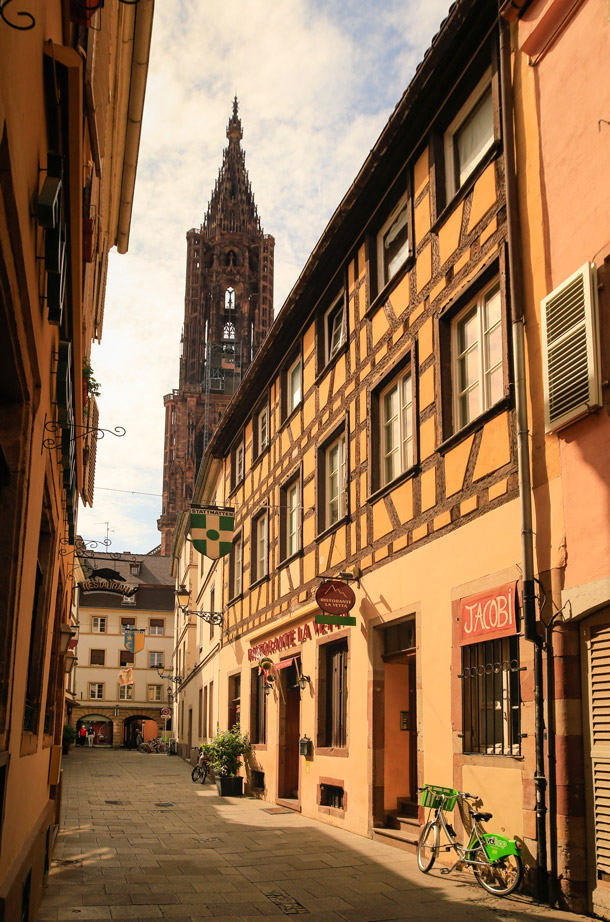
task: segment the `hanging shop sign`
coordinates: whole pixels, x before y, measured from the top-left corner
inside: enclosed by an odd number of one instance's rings
[[[356,601],[355,595],[350,586],[339,580],[329,580],[322,583],[318,588],[316,592],[316,601],[322,611],[330,615],[343,615],[350,611],[354,606]]]
[[[348,615],[339,615],[317,614],[315,620],[317,624],[332,625],[341,627],[348,626],[355,626],[357,623],[356,618]]]
[[[119,674],[119,679],[120,685],[130,685],[134,683],[133,676],[133,672],[131,668],[123,669]]]
[[[229,553],[231,549],[234,531],[234,509],[230,507],[204,506],[191,506],[190,523],[190,533],[192,544],[199,553],[211,559],[217,559]]]
[[[127,584],[120,575],[118,578],[104,578],[96,577],[84,580],[78,584],[83,593],[96,592],[102,591],[129,597],[133,596],[139,587]]]
[[[517,632],[518,612],[518,596],[516,584],[510,583],[492,590],[461,599],[459,607],[460,637],[461,645],[513,635]]]
[[[144,647],[144,634],[141,633],[134,630],[126,630],[124,634],[124,649],[135,654],[141,651]]]

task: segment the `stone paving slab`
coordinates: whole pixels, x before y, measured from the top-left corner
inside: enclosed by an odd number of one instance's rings
[[[540,922],[584,922],[586,917],[549,909],[520,894],[502,900],[489,896],[464,873],[442,877],[435,869],[427,876],[418,871],[414,855],[296,814],[268,814],[269,804],[252,798],[219,798],[213,785],[192,785],[189,765],[177,757],[124,751],[76,749],[64,761],[63,824],[56,846],[38,922],[66,922],[70,920],[106,920],[110,922],[172,922],[258,922],[294,918],[307,922],[445,922],[525,922],[539,917]]]

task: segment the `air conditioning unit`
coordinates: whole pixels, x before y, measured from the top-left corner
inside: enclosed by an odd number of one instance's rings
[[[546,432],[557,431],[579,419],[601,405],[602,399],[601,392],[596,274],[595,265],[587,263],[541,301],[544,402]]]

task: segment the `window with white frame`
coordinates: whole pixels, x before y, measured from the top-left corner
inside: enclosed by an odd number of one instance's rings
[[[229,557],[229,588],[230,598],[234,598],[240,595],[242,591],[242,541],[241,534],[234,539]]]
[[[345,434],[341,435],[324,450],[324,517],[323,527],[328,528],[340,520],[346,513],[346,445]]]
[[[242,481],[244,477],[244,444],[242,438],[234,447],[232,455],[232,486],[234,487]]]
[[[391,213],[377,234],[377,254],[378,286],[379,292],[389,283],[406,261],[410,253],[409,224],[409,196],[405,194]]]
[[[381,392],[379,397],[380,411],[380,446],[382,479],[382,485],[386,485],[411,467],[414,462],[413,437],[413,396],[411,371],[409,368],[393,380]]]
[[[107,619],[104,617],[93,616],[92,619],[92,633],[106,633],[107,629]]]
[[[287,371],[287,415],[290,415],[297,406],[301,400],[302,392],[302,372],[301,359],[299,355],[289,367]]]
[[[105,650],[101,649],[90,649],[90,666],[105,666]]]
[[[148,685],[148,694],[147,696],[149,701],[162,701],[162,685]]]
[[[499,283],[495,283],[483,291],[476,300],[457,315],[452,324],[452,378],[454,402],[453,413],[455,431],[460,429],[504,397],[504,365],[501,297]]]
[[[133,664],[135,660],[135,655],[132,651],[124,650],[119,650],[119,666],[124,667],[129,666]]]
[[[252,583],[267,576],[268,558],[268,517],[266,511],[253,521],[252,538],[253,543],[251,569],[252,567]]]
[[[164,619],[150,619],[149,626],[149,633],[152,635],[164,636]]]
[[[163,652],[149,651],[149,668],[156,668],[163,665]]]
[[[494,108],[490,72],[488,72],[477,86],[446,131],[444,140],[447,195],[448,200],[458,191],[471,174],[495,141],[494,124]]]
[[[331,361],[341,348],[346,340],[345,299],[343,288],[325,312],[324,317],[325,363]]]
[[[104,695],[104,683],[89,683],[89,699],[103,699]]]
[[[119,700],[131,700],[133,697],[133,685],[119,685]]]
[[[257,454],[260,454],[268,446],[268,407],[265,405],[258,413],[256,419],[256,436],[257,440],[256,447]]]
[[[285,556],[289,557],[295,554],[300,548],[300,522],[299,481],[295,480],[285,488]]]
[[[136,624],[135,617],[121,617],[121,632],[123,633],[126,631],[133,630],[136,628]]]

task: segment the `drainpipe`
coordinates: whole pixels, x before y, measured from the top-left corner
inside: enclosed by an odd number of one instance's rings
[[[546,785],[544,750],[544,701],[542,639],[536,628],[536,606],[532,517],[532,486],[531,482],[526,378],[524,292],[520,250],[520,234],[515,161],[513,119],[513,101],[511,69],[510,25],[499,15],[500,54],[501,113],[505,160],[510,297],[512,317],[513,370],[517,426],[517,446],[521,523],[521,541],[523,584],[523,631],[525,639],[534,644],[535,716],[535,776],[537,859],[537,893],[540,900],[546,902],[548,889],[546,818]]]

